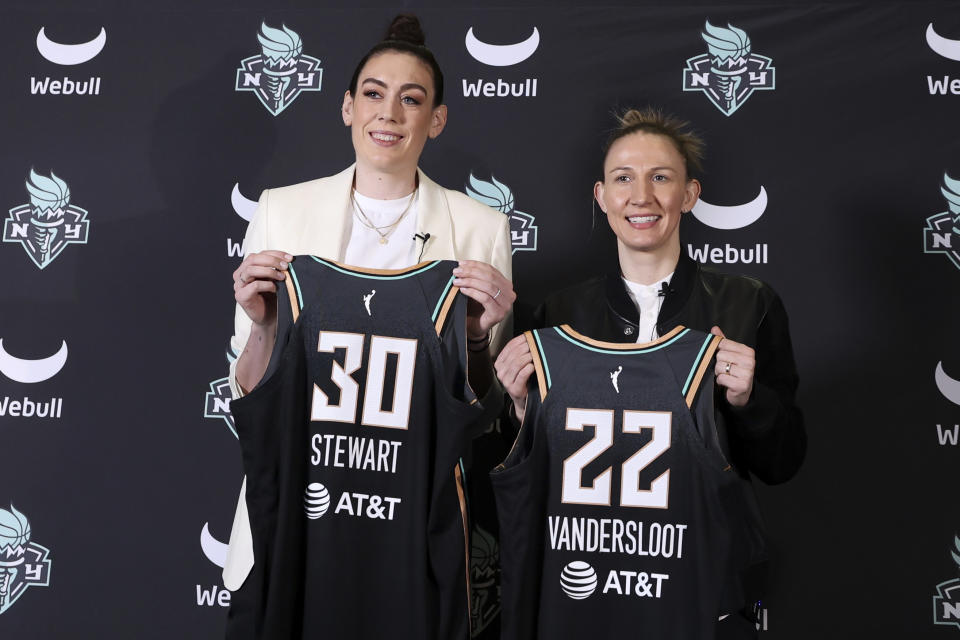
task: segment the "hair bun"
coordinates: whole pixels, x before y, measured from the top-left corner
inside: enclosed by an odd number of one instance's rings
[[[400,14],[395,17],[388,28],[383,41],[392,41],[403,42],[418,46],[425,46],[425,36],[421,27],[419,19],[415,16],[410,14]]]

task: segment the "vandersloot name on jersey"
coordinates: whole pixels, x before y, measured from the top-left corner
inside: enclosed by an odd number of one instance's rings
[[[689,526],[685,524],[650,522],[612,518],[571,517],[550,515],[547,520],[551,549],[555,551],[576,552],[595,554],[621,554],[626,556],[672,558],[682,559],[685,533]],[[644,571],[642,566],[624,566],[609,569],[600,591],[604,594],[660,598],[669,579],[669,574],[648,571]],[[563,589],[573,599],[580,599]],[[580,562],[589,567],[595,574],[595,570],[585,562]]]

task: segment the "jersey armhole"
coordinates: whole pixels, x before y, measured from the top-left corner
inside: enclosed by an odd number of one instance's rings
[[[548,392],[551,385],[549,370],[545,355],[542,348],[537,331],[528,331],[524,333],[531,354],[533,363],[541,402],[545,401]]]
[[[692,365],[683,391],[687,407],[692,409],[701,389],[704,378],[707,372],[714,360],[714,356],[722,337],[718,336],[708,335]]]

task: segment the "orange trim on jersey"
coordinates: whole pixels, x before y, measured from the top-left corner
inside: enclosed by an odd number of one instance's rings
[[[438,336],[440,336],[447,318],[447,316],[459,291],[459,287],[452,286],[446,298],[443,302],[435,323],[435,329]]]
[[[540,352],[532,331],[526,331],[524,335],[530,350],[540,393],[541,401],[545,400],[548,391],[545,373]]]
[[[462,476],[459,464],[455,465],[455,479],[462,519],[464,533],[465,563],[466,591],[468,615],[468,620],[472,620],[471,602],[470,591],[471,593],[470,576],[470,564],[468,518]]]
[[[312,256],[318,260],[334,265],[346,271],[373,275],[396,276],[403,275],[423,268],[433,263],[437,262],[437,260],[430,260],[421,262],[406,268],[396,269],[381,269],[360,267],[318,257]]]
[[[287,290],[293,318],[293,322],[296,323],[300,313],[299,301],[293,279],[288,272],[285,276],[285,283]]]
[[[658,345],[674,337],[679,333],[684,330],[685,327],[679,325],[664,335],[651,342],[643,343],[618,343],[601,341],[582,335],[567,324],[562,324],[559,328],[570,337],[591,345],[607,349],[620,350],[635,350],[642,349]]]
[[[702,357],[699,367],[691,384],[685,399],[688,408],[691,408],[706,372],[713,360],[714,355],[718,347],[719,343],[723,338],[715,335],[708,345]]]

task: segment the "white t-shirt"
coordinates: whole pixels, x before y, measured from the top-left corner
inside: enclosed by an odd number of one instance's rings
[[[390,200],[379,200],[365,196],[354,190],[352,195],[371,223],[378,227],[388,225],[396,220],[409,204],[410,208],[396,227],[391,230],[382,229],[387,235],[387,243],[381,244],[381,235],[364,224],[353,202],[348,213],[351,219],[351,233],[345,250],[344,259],[345,264],[366,268],[387,269],[402,269],[417,263],[419,243],[414,237],[417,227],[417,215],[418,203],[409,201],[416,197],[417,191],[403,198]]]
[[[638,343],[650,342],[658,338],[656,325],[659,311],[664,299],[660,292],[663,285],[669,285],[674,273],[672,272],[663,279],[649,285],[632,282],[623,277],[629,295],[639,312],[639,326],[637,338]]]

